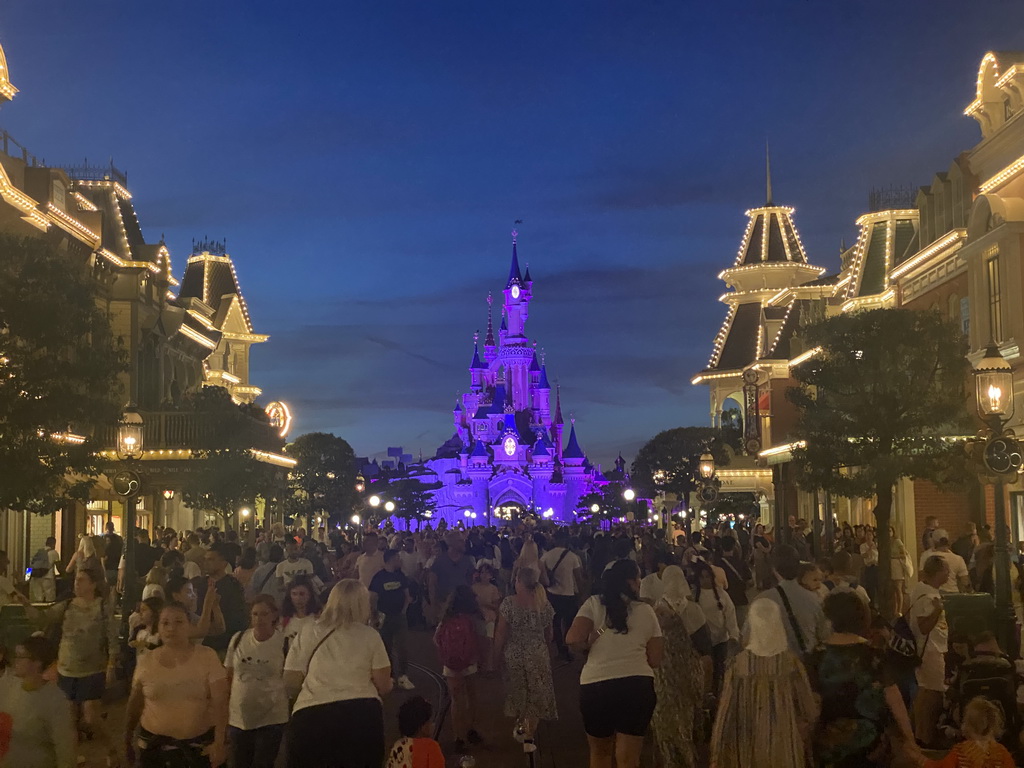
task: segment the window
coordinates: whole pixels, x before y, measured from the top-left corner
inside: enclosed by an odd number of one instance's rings
[[[999,258],[998,254],[986,261],[989,308],[989,314],[990,334],[992,341],[1002,341],[1001,306],[1001,293],[999,269]]]
[[[969,337],[970,327],[970,320],[969,297],[962,297],[959,302],[960,304],[959,315],[962,331],[965,337]]]
[[[66,188],[62,181],[58,180],[54,180],[52,186],[53,204],[62,211],[66,211]]]

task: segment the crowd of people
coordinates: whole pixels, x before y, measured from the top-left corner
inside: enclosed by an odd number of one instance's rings
[[[647,742],[663,767],[696,766],[706,752],[715,768],[760,765],[835,768],[927,763],[922,749],[943,749],[958,766],[1009,766],[1018,744],[1017,670],[990,633],[950,638],[942,597],[952,590],[984,588],[988,568],[983,535],[969,531],[970,552],[929,520],[918,563],[894,540],[892,577],[899,601],[881,611],[874,530],[841,526],[834,542],[810,542],[800,521],[792,521],[783,543],[760,525],[725,524],[689,534],[677,529],[673,541],[651,528],[525,525],[447,530],[327,532],[273,526],[244,535],[214,530],[138,532],[134,573],[126,573],[123,542],[111,528],[104,536],[84,537],[65,568],[48,543],[29,579],[33,598],[57,593],[33,582],[65,574],[73,578],[73,595],[42,608],[14,589],[41,632],[5,653],[0,688],[0,766],[67,768],[75,763],[77,741],[96,739],[110,765],[177,766],[271,767],[283,752],[287,766],[443,767],[442,747],[432,739],[434,714],[426,699],[408,692],[399,713],[400,740],[388,749],[382,700],[395,689],[413,692],[409,669],[409,630],[431,630],[440,669],[449,689],[454,752],[471,752],[481,743],[513,738],[527,755],[537,750],[540,723],[559,718],[552,663],[580,658],[579,705],[593,768],[637,768]],[[479,719],[479,678],[500,675],[512,734],[484,732]],[[109,733],[100,708],[105,689],[118,673],[130,681],[125,732]],[[128,608],[128,653],[122,653],[115,601],[131,578],[142,600]]]

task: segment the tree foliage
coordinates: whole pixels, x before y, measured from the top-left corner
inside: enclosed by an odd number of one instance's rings
[[[87,501],[90,488],[103,467],[96,456],[97,440],[89,438],[84,445],[54,438],[67,432],[90,436],[115,423],[125,403],[117,375],[127,369],[125,351],[112,337],[109,320],[98,308],[97,289],[84,269],[42,240],[0,235],[0,508],[50,514],[74,499]]]
[[[295,468],[291,470],[289,484],[295,499],[294,509],[301,510],[310,515],[320,514],[326,517],[348,513],[358,502],[358,496],[355,490],[356,478],[355,454],[348,441],[329,433],[315,432],[301,435],[286,447],[286,453],[297,461]]]
[[[658,492],[673,493],[684,499],[697,488],[697,466],[701,455],[706,451],[710,451],[718,468],[730,462],[730,455],[720,430],[707,427],[678,427],[661,432],[642,446],[632,466],[632,480],[643,496],[654,497]]]
[[[183,491],[184,501],[189,507],[217,513],[229,523],[240,507],[254,504],[257,497],[269,498],[278,482],[280,473],[278,468],[256,459],[251,452],[253,448],[270,451],[278,450],[280,445],[268,423],[266,415],[258,406],[234,404],[226,390],[219,387],[204,387],[184,398],[183,409],[193,413],[201,425]]]
[[[961,329],[935,312],[919,312],[903,309],[879,309],[831,317],[804,330],[809,347],[821,347],[821,352],[793,370],[799,385],[788,392],[789,399],[800,409],[793,438],[807,445],[793,452],[800,483],[807,489],[820,488],[844,497],[875,497],[881,572],[879,582],[886,589],[889,585],[889,529],[894,485],[903,476],[952,484],[964,467],[963,448],[945,438],[971,432],[964,387],[969,372]]]
[[[577,520],[583,522],[616,521],[626,516],[630,512],[637,514],[640,506],[637,501],[628,501],[624,498],[623,493],[627,487],[633,487],[622,481],[614,481],[606,484],[599,489],[580,498],[577,508]],[[598,511],[594,513],[593,508],[596,503]]]
[[[444,486],[441,481],[429,482],[414,476],[392,480],[383,492],[393,500],[396,506],[393,516],[410,522],[415,521],[418,527],[422,522],[430,519],[426,512],[435,512],[433,492]]]

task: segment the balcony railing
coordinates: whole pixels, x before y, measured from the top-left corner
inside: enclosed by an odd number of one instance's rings
[[[145,450],[194,449],[209,445],[215,438],[215,425],[205,421],[201,415],[185,411],[146,412],[142,412],[144,435]],[[99,434],[100,444],[105,449],[112,450],[116,447],[117,426],[113,425],[103,429]],[[257,430],[265,430],[268,438],[277,440],[277,430],[265,423],[252,420]]]

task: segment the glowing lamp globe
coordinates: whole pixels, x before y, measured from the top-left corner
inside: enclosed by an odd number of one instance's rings
[[[369,506],[376,508],[381,504],[381,499],[376,495],[372,495],[368,500]]]
[[[1007,421],[1014,412],[1013,377],[1012,368],[1004,358],[995,344],[990,344],[986,350],[984,358],[978,362],[973,371],[976,393],[976,404],[979,415],[986,421],[996,420]]]
[[[386,511],[390,513],[395,510],[395,502],[388,500],[390,501],[385,502],[384,507]]]
[[[713,477],[715,469],[714,459],[711,453],[705,452],[700,459],[698,467],[700,475],[704,480],[709,480]]]
[[[595,503],[590,507],[590,511],[595,514],[599,512],[600,511],[600,507],[599,505]]]
[[[636,494],[634,490],[630,488],[626,488],[623,492],[623,497],[625,500],[630,502],[634,500],[636,496]]]
[[[354,514],[351,518],[351,522],[356,525],[358,525],[361,523],[361,519],[359,515],[358,514]]]
[[[142,417],[134,406],[129,405],[124,411],[119,422],[117,437],[117,445],[116,452],[121,460],[134,459],[142,458],[144,447],[144,426]]]

